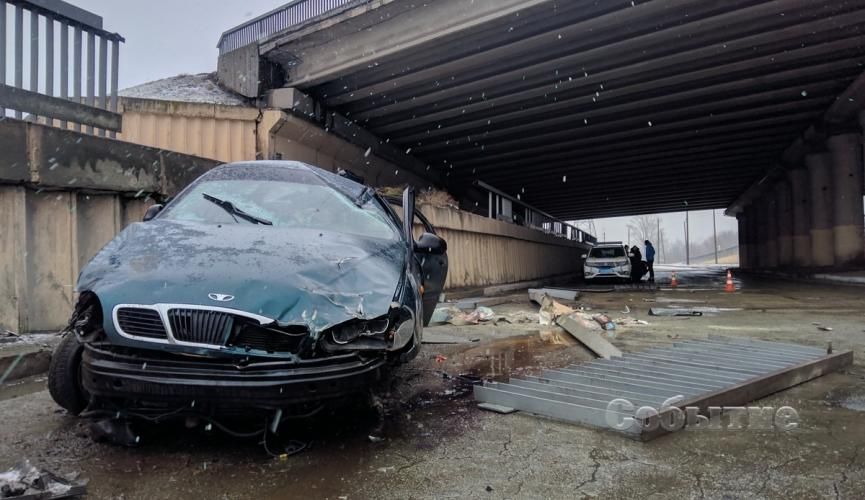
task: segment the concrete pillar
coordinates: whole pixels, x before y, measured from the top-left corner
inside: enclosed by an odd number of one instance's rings
[[[785,267],[792,265],[793,261],[793,245],[792,241],[793,233],[793,226],[791,200],[791,189],[789,184],[786,179],[782,179],[776,184],[774,192],[776,201],[776,217],[778,233],[777,241],[778,249],[778,266]]]
[[[865,246],[863,232],[863,188],[864,188],[861,133],[834,135],[826,141],[832,157],[831,173],[834,199],[833,208],[834,264],[839,267],[859,266],[865,263]]]
[[[788,171],[788,176],[791,192],[792,236],[793,253],[792,258],[792,265],[799,267],[808,267],[812,266],[811,247],[811,238],[810,234],[811,220],[810,193],[808,185],[808,171],[804,168],[798,167]]]
[[[768,224],[767,217],[768,211],[766,198],[762,198],[754,202],[754,209],[755,213],[754,224],[752,228],[756,258],[754,262],[756,268],[764,268],[768,267],[769,236],[767,230]]]
[[[777,212],[777,202],[774,190],[770,189],[765,195],[765,221],[766,243],[766,261],[764,267],[769,268],[776,268],[779,264],[778,225]]]
[[[805,161],[808,171],[811,198],[811,243],[812,265],[817,267],[830,266],[834,265],[834,237],[832,212],[833,208],[831,174],[831,156],[827,153],[814,153],[806,156]]]
[[[749,235],[747,229],[747,222],[746,209],[737,214],[739,251],[739,266],[742,268],[746,268],[750,267],[748,262],[750,250],[750,246]]]

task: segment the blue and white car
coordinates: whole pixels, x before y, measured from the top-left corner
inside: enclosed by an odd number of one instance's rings
[[[606,279],[611,280],[631,280],[631,262],[629,258],[627,247],[621,242],[602,242],[595,245],[588,254],[583,254],[584,261],[584,278],[587,282]]]

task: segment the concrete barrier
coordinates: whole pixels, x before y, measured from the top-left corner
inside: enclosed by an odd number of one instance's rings
[[[7,119],[0,121],[0,235],[0,327],[16,332],[57,331],[67,323],[73,302],[73,291],[79,270],[100,248],[130,222],[140,220],[154,196],[172,195],[200,174],[216,165],[215,161],[101,137],[97,137],[21,121]]]

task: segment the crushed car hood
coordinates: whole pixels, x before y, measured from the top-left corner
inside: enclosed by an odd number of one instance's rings
[[[101,250],[82,270],[77,287],[78,291],[92,290],[99,296],[106,311],[118,304],[190,304],[216,306],[240,310],[272,318],[283,324],[307,324],[314,333],[353,318],[372,318],[387,314],[405,270],[406,249],[402,240],[396,236],[391,241],[323,230],[279,228],[247,224],[202,224],[156,219],[145,223],[132,223]],[[231,301],[214,301],[208,294],[233,295]]]

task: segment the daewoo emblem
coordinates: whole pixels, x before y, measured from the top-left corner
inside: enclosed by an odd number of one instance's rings
[[[211,299],[215,301],[221,302],[225,302],[232,301],[235,297],[232,295],[216,293],[209,293],[208,296]]]

